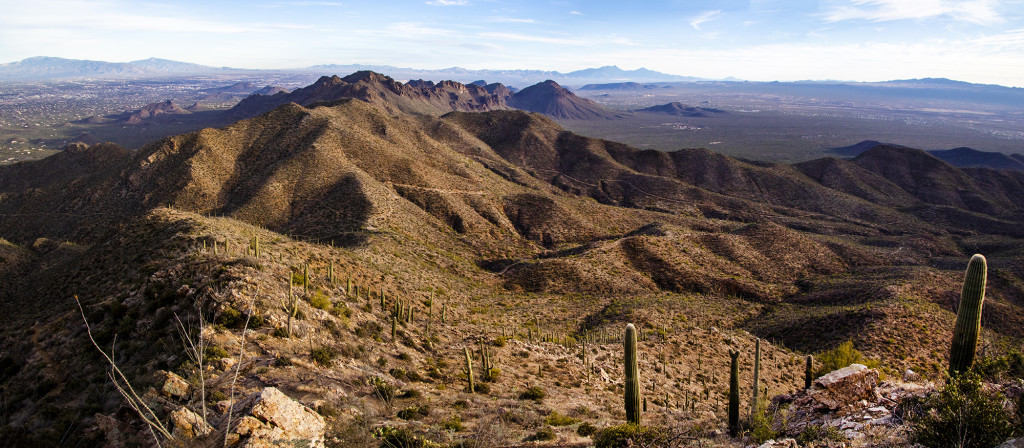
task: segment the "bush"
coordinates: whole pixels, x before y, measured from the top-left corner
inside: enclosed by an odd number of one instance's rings
[[[819,377],[835,370],[843,368],[856,363],[866,365],[867,367],[874,368],[878,367],[878,361],[864,358],[862,353],[853,348],[853,341],[846,341],[835,348],[818,354],[815,358],[821,363],[813,376]]]
[[[519,396],[519,399],[524,400],[535,400],[539,401],[546,397],[546,391],[542,387],[538,386],[532,386],[523,391]]]
[[[463,430],[463,426],[462,422],[461,417],[457,415],[453,415],[441,423],[441,427],[446,430],[450,430],[458,432]]]
[[[544,441],[555,440],[556,436],[552,428],[548,427],[542,428],[536,433],[526,438],[525,441]]]
[[[311,351],[311,357],[315,363],[321,366],[329,366],[333,360],[337,355],[337,351],[332,347],[324,347],[316,348]]]
[[[432,445],[422,437],[416,436],[410,431],[404,428],[396,428],[388,426],[385,426],[374,429],[374,437],[381,440],[380,448],[425,448]]]
[[[1024,353],[1016,349],[1012,348],[1005,354],[997,356],[988,356],[978,359],[973,368],[983,379],[992,382],[1001,382],[1008,379],[1024,378]]]
[[[584,437],[588,437],[594,434],[598,430],[593,425],[588,422],[583,422],[585,423],[580,424],[576,431],[579,436]]]
[[[775,430],[776,420],[779,416],[777,410],[769,410],[766,400],[762,398],[759,402],[757,408],[751,417],[750,424],[750,437],[751,441],[758,445],[762,444],[768,440],[775,439],[782,435],[781,432]]]
[[[842,434],[836,426],[809,425],[797,436],[796,440],[800,446],[807,446],[830,445],[829,442],[833,442],[836,444],[846,441],[846,437]]]
[[[574,424],[578,422],[578,420],[568,416],[560,414],[556,411],[552,411],[552,412],[545,420],[545,424],[552,426],[566,426]]]
[[[397,413],[397,417],[406,420],[411,420],[420,418],[425,417],[429,414],[429,406],[423,406],[421,407],[409,407],[401,410]]]
[[[369,379],[369,383],[373,390],[375,396],[383,402],[389,404],[391,403],[394,398],[395,392],[394,386],[383,379],[375,376]]]
[[[597,432],[592,438],[596,448],[624,448],[638,446],[664,446],[668,444],[670,437],[666,432],[659,428],[628,424],[624,424],[605,428]]]
[[[204,348],[203,353],[203,357],[204,363],[209,363],[229,356],[229,353],[223,348],[211,345],[209,345]]]
[[[331,308],[332,304],[329,298],[321,291],[317,290],[317,291],[313,293],[309,300],[310,305],[314,308],[322,310],[327,310]]]
[[[930,447],[956,447],[971,448],[992,447],[998,445],[1021,430],[1020,426],[1014,427],[1014,416],[1004,404],[1007,400],[997,391],[986,391],[978,374],[972,371],[961,374],[949,379],[941,392],[933,395],[924,401],[921,411],[916,415],[911,415],[912,437],[915,442]]]

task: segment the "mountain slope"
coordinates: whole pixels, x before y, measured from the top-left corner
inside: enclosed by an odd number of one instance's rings
[[[618,118],[621,114],[608,110],[594,102],[577,96],[554,81],[548,80],[519,91],[508,100],[509,105],[517,109],[541,113],[557,119],[581,120],[610,119]]]

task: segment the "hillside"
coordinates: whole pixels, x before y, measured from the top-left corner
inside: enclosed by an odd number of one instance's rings
[[[363,72],[272,96],[287,103],[231,125],[161,139],[133,152],[113,145],[78,146],[40,161],[0,167],[0,276],[3,280],[0,379],[8,397],[1,435],[14,446],[52,446],[66,440],[92,447],[107,439],[141,444],[150,437],[106,377],[107,364],[88,340],[90,333],[108,353],[163,420],[186,407],[201,413],[221,432],[232,419],[231,439],[255,444],[266,421],[247,398],[228,410],[231,397],[258,397],[272,387],[323,416],[330,446],[377,446],[372,429],[406,430],[433,441],[517,446],[547,430],[554,436],[540,446],[585,446],[591,439],[577,428],[622,423],[621,331],[627,321],[641,328],[643,389],[652,403],[644,418],[707,444],[740,446],[723,434],[729,349],[744,352],[743,383],[749,384],[754,338],[762,338],[762,384],[773,397],[802,387],[803,356],[851,341],[893,376],[909,368],[929,378],[941,378],[964,261],[974,251],[987,254],[993,270],[983,323],[986,342],[1019,344],[1024,317],[1024,248],[1018,176],[984,169],[961,170],[914,148],[877,147],[850,161],[824,159],[794,166],[745,161],[698,148],[658,152],[572,134],[544,115],[516,110],[434,113],[451,107],[503,108],[481,98],[507,94],[497,86],[395,82]],[[172,372],[200,393],[166,393],[167,374]],[[466,391],[465,350],[473,352],[478,390]],[[272,106],[267,98],[250,97],[244,113]],[[221,446],[226,434],[216,431],[195,443]],[[190,357],[187,343],[199,337],[210,345]],[[499,370],[481,370],[481,345]]]

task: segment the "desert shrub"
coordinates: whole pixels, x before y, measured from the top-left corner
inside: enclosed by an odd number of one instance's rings
[[[846,438],[836,426],[809,425],[795,438],[800,446],[817,446],[822,444],[832,446],[828,443],[832,441],[835,445],[846,441]]]
[[[474,392],[483,395],[487,395],[491,393],[491,389],[489,385],[485,382],[478,382],[474,384]]]
[[[395,392],[394,386],[382,378],[374,376],[369,379],[368,381],[373,391],[374,395],[384,403],[390,404],[394,398]]]
[[[423,438],[415,435],[409,430],[404,428],[396,428],[388,426],[379,427],[374,430],[374,437],[381,439],[380,448],[427,448],[433,445]]]
[[[525,400],[535,400],[539,401],[546,397],[546,391],[542,387],[538,386],[532,386],[521,392],[518,399]]]
[[[1002,355],[980,357],[972,368],[984,379],[993,382],[1001,382],[1008,379],[1024,379],[1024,353],[1012,347],[1008,352]]]
[[[309,304],[314,308],[323,310],[327,310],[331,308],[332,304],[330,300],[323,292],[318,290],[319,291],[315,291],[309,299]]]
[[[339,416],[341,412],[333,403],[325,402],[316,407],[317,413],[326,418],[333,418]]]
[[[324,347],[316,348],[311,350],[311,357],[316,364],[323,366],[329,366],[333,360],[337,355],[337,351],[333,347],[325,346]]]
[[[856,363],[865,365],[871,368],[878,367],[878,362],[875,360],[866,359],[861,352],[853,348],[853,342],[850,339],[833,349],[825,351],[817,355],[816,359],[821,363],[815,373],[815,377],[819,377],[835,370],[843,368]]]
[[[565,426],[574,424],[578,422],[578,420],[568,416],[561,414],[556,411],[552,411],[545,420],[545,424],[552,426]]]
[[[670,436],[663,430],[659,428],[637,425],[627,423],[622,425],[607,427],[597,432],[592,438],[596,448],[615,448],[664,446],[669,443]]]
[[[497,347],[503,347],[507,345],[507,341],[505,337],[503,336],[498,336],[494,341],[493,345]]]
[[[1021,433],[1021,426],[1015,426],[1015,417],[1006,405],[1006,401],[1002,394],[997,391],[985,390],[980,376],[974,372],[966,372],[949,379],[941,391],[929,397],[921,403],[920,410],[916,415],[911,415],[912,437],[914,441],[928,447],[941,448],[946,447],[971,448],[992,447],[998,445],[1016,433]]]
[[[214,323],[227,328],[241,328],[245,322],[245,316],[239,311],[231,307],[225,307],[217,316]]]
[[[773,429],[778,426],[783,426],[779,421],[781,418],[780,412],[776,408],[769,409],[766,400],[763,399],[758,402],[758,407],[750,418],[749,425],[750,437],[751,441],[759,445],[769,440],[778,438],[782,433]]]
[[[401,410],[397,412],[397,417],[406,420],[411,420],[420,418],[425,417],[429,414],[429,406],[422,406],[420,407],[409,407]]]
[[[375,448],[380,446],[381,442],[374,438],[375,433],[370,426],[362,416],[357,415],[354,419],[329,419],[324,438],[326,448]]]
[[[288,334],[286,328],[282,327],[276,327],[273,332],[272,334],[274,337],[283,338],[288,336]]]
[[[441,427],[446,430],[459,431],[463,431],[463,426],[461,418],[459,415],[454,415],[441,422]]]
[[[594,434],[598,429],[588,422],[584,422],[580,424],[576,431],[579,436],[584,437],[588,437]]]
[[[203,354],[204,362],[209,363],[229,356],[229,353],[223,348],[211,345],[207,345],[209,346],[204,347]]]
[[[544,441],[555,440],[556,436],[553,429],[550,427],[543,427],[535,433],[524,440],[529,442],[533,441]]]

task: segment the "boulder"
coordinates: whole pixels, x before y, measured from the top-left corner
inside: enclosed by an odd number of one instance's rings
[[[162,372],[166,378],[160,391],[166,396],[178,399],[185,399],[189,394],[191,387],[188,382],[175,373],[169,372]]]
[[[821,405],[833,410],[857,403],[864,399],[875,400],[876,390],[879,375],[877,370],[870,369],[860,364],[853,364],[847,367],[834,371],[820,377],[813,382],[808,394],[812,399]]]
[[[996,448],[1024,448],[1024,437],[1020,438],[1007,440]]]
[[[214,429],[198,414],[184,407],[182,407],[171,413],[171,420],[174,426],[172,430],[172,436],[177,440],[186,440],[207,435]]]
[[[325,419],[314,411],[292,399],[274,387],[268,387],[246,399],[244,405],[250,406],[246,416],[242,417],[234,427],[232,432],[245,441],[243,448],[283,447],[302,446],[313,448],[324,448]]]

